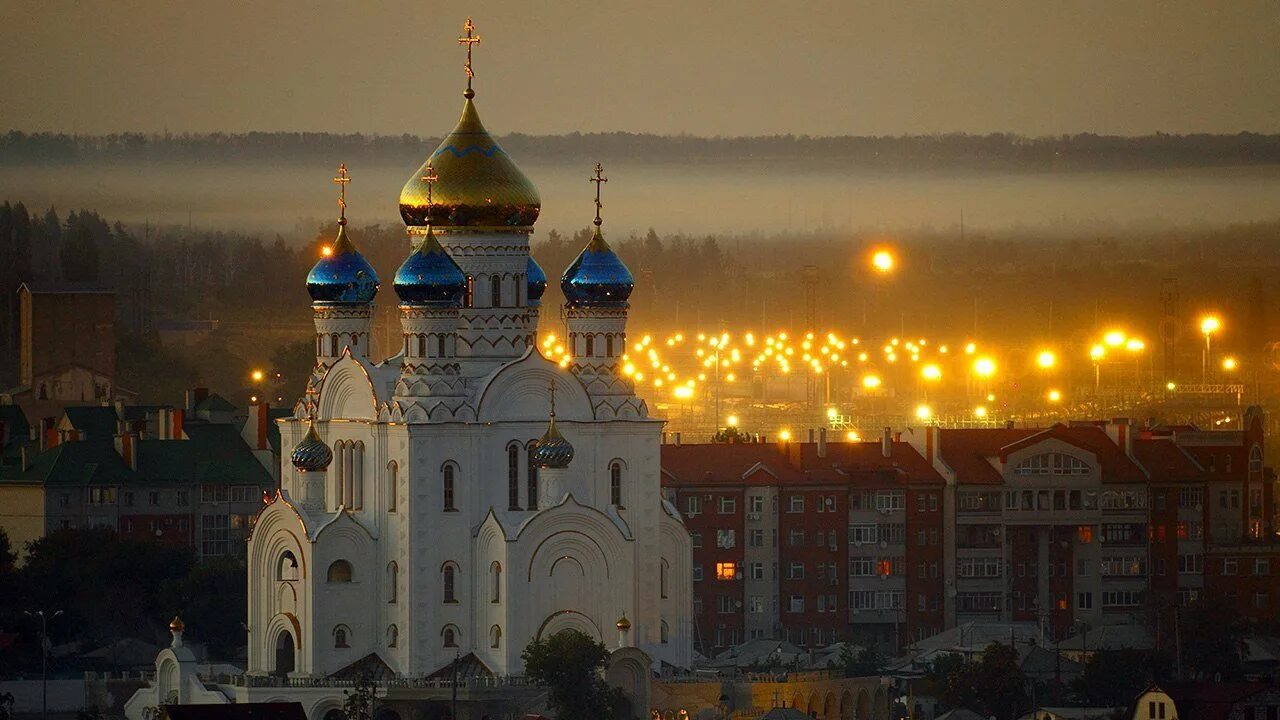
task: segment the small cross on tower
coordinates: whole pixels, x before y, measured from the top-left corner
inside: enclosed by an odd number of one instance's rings
[[[438,181],[439,177],[435,172],[431,163],[429,161],[426,166],[426,173],[419,179],[427,184],[427,208],[429,217],[430,208],[432,204],[432,194],[434,182]]]
[[[473,34],[475,27],[469,16],[464,24],[464,30],[466,35],[458,38],[459,43],[465,45],[467,54],[466,61],[464,68],[467,76],[467,88],[463,96],[469,99],[475,96],[472,87],[472,80],[474,76],[472,65],[472,49],[474,45],[479,43],[482,39],[477,35]]]
[[[554,420],[555,416],[555,403],[556,383],[554,377],[549,384],[550,408],[550,418]]]
[[[596,184],[595,197],[596,215],[593,222],[597,226],[602,225],[602,219],[600,213],[602,208],[601,197],[601,184],[609,181],[606,176],[604,178],[602,164],[596,163],[594,176],[589,178],[590,181]]]
[[[345,213],[346,204],[345,201],[345,189],[347,184],[352,181],[348,174],[344,163],[340,163],[337,177],[333,178],[333,182],[339,185],[340,191],[338,202],[340,209],[340,224],[346,224]]]

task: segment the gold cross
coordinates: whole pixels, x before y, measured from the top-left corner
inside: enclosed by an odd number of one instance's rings
[[[595,175],[588,180],[596,184],[595,196],[596,214],[594,221],[595,226],[600,226],[602,222],[600,211],[603,207],[600,199],[601,195],[601,184],[609,181],[603,174],[603,169],[601,163],[596,163],[595,168]]]
[[[345,163],[340,163],[337,177],[333,178],[333,182],[339,185],[340,189],[340,195],[338,201],[340,208],[340,220],[345,222],[345,210],[346,206],[345,199],[345,186],[352,181],[347,172]]]
[[[426,167],[426,174],[419,179],[427,184],[427,207],[429,213],[432,202],[432,193],[433,183],[439,180],[439,176],[434,171],[432,164],[429,161]]]
[[[555,403],[556,383],[554,377],[550,382],[549,386],[550,400],[550,416],[553,420],[555,416]]]
[[[468,98],[474,97],[474,92],[472,88],[472,78],[475,76],[472,68],[472,47],[480,42],[481,38],[477,35],[472,35],[475,28],[471,18],[469,16],[464,24],[465,36],[458,38],[458,42],[466,46],[467,56],[466,62],[464,66],[467,78],[467,89],[464,95]]]

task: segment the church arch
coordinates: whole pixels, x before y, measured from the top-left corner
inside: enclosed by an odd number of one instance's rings
[[[664,599],[668,598],[668,580],[670,572],[670,562],[664,557],[660,559],[659,568],[660,574],[659,581],[660,598]]]
[[[840,720],[854,720],[854,702],[852,693],[846,689],[841,695],[839,708]]]
[[[386,644],[388,648],[394,648],[398,646],[398,628],[395,624],[391,624],[387,630],[387,635]]]
[[[538,509],[538,492],[539,468],[535,459],[535,452],[538,440],[534,439],[526,443],[527,467],[527,509]]]
[[[838,703],[836,695],[833,691],[829,691],[824,698],[822,709],[822,717],[826,720],[838,720]]]
[[[491,296],[490,306],[494,308],[499,308],[503,306],[501,287],[501,275],[495,273],[491,278],[490,284]]]
[[[275,651],[272,675],[283,676],[295,670],[295,652],[297,644],[289,630],[281,629],[276,636],[274,645]]]
[[[339,559],[332,562],[328,568],[326,578],[328,583],[352,583],[354,575],[351,563],[343,559]]]
[[[668,644],[670,631],[669,625],[665,619],[660,622],[660,644]]]
[[[397,512],[398,486],[397,480],[398,472],[398,463],[393,460],[387,463],[387,480],[386,484],[387,502],[388,512]]]
[[[276,577],[277,581],[295,581],[299,579],[299,564],[297,558],[291,550],[285,550],[278,558],[276,568]]]
[[[386,590],[389,604],[395,604],[398,599],[398,565],[395,561],[391,561],[388,565],[386,570],[387,580],[387,586]]]
[[[454,625],[450,624],[444,626],[441,632],[442,646],[448,648],[454,648],[459,646],[460,636],[460,630]]]
[[[502,631],[499,625],[495,624],[490,629],[489,635],[491,648],[497,649],[501,647]]]
[[[508,490],[508,502],[509,510],[520,510],[520,494],[519,471],[520,464],[519,453],[520,447],[518,443],[513,441],[507,445],[507,468]]]
[[[442,467],[441,471],[442,493],[442,509],[445,511],[453,511],[457,510],[456,504],[455,483],[457,471],[457,465],[451,461],[447,461]]]
[[[592,618],[576,610],[565,609],[550,614],[541,624],[534,639],[550,636],[568,630],[576,630],[598,641],[603,641],[603,636],[599,627]]]

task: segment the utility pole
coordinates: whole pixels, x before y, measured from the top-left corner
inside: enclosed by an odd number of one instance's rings
[[[41,623],[42,674],[42,710],[41,714],[42,720],[47,720],[47,665],[49,645],[47,634],[47,626],[48,620],[56,618],[62,614],[61,610],[55,612],[51,615],[47,616],[43,610],[38,610],[34,612],[24,611],[27,616],[39,618]]]
[[[451,701],[450,720],[458,720],[457,709],[458,673],[458,667],[460,660],[459,652],[455,652],[455,658],[452,664]]]

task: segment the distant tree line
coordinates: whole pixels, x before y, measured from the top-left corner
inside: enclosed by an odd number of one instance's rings
[[[1280,163],[1280,135],[1259,133],[1120,136],[1087,133],[1039,137],[1002,133],[978,135],[960,133],[890,136],[830,136],[786,135],[739,137],[705,137],[614,132],[552,135],[509,134],[498,139],[505,149],[522,159],[577,163],[603,157],[666,163],[766,161],[774,163],[802,162],[815,166],[852,164],[871,169],[900,170],[941,168],[1045,171],[1265,165]],[[402,162],[405,157],[424,156],[439,144],[439,136],[281,132],[77,135],[12,131],[0,136],[0,165],[39,163],[240,161],[251,162],[341,157],[360,162],[381,161]]]

